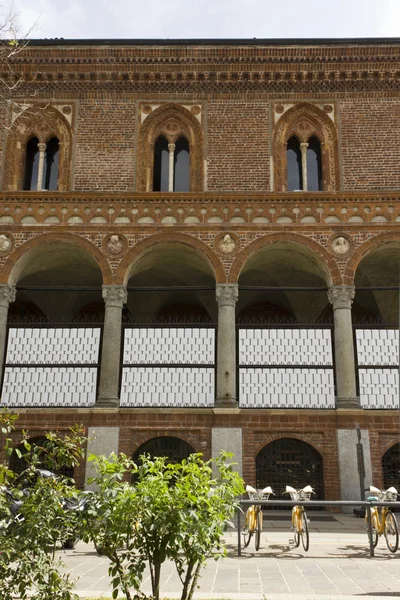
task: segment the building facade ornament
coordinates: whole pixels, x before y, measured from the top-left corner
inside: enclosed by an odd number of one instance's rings
[[[10,284],[0,284],[0,306],[6,308],[8,308],[9,304],[15,301],[16,297],[16,288],[13,286],[8,285]]]
[[[1,253],[5,253],[9,252],[11,248],[13,243],[9,236],[1,233],[0,238],[0,251]]]
[[[351,309],[352,304],[355,294],[355,286],[332,286],[328,291],[328,297],[329,301],[332,305],[334,311],[338,309]]]
[[[113,307],[117,307],[122,309],[123,305],[127,303],[127,290],[125,286],[117,285],[102,285],[102,296],[105,302],[106,308]]]
[[[238,284],[216,284],[216,299],[219,307],[224,306],[228,306],[235,307],[236,303],[238,299]]]
[[[331,246],[332,250],[336,255],[341,256],[342,256],[348,253],[351,247],[349,242],[348,239],[343,236],[338,236],[340,237],[335,238],[332,243]]]

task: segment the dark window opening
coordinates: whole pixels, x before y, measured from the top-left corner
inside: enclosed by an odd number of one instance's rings
[[[308,140],[307,159],[307,187],[308,191],[322,191],[322,169],[321,146],[321,142],[314,136]]]
[[[26,146],[25,169],[24,180],[24,184],[23,189],[25,190],[36,191],[37,189],[38,174],[39,156],[39,151],[38,146],[39,142],[38,138],[34,137],[29,140]]]
[[[300,141],[295,137],[291,137],[287,143],[287,191],[303,190],[302,163],[302,159],[300,145]]]
[[[189,190],[190,157],[189,148],[189,144],[185,138],[182,137],[177,140],[175,147],[174,168],[174,191],[181,192],[188,192]]]
[[[154,152],[153,186],[153,191],[168,191],[169,187],[169,153],[167,140],[163,137],[159,137],[155,143]]]
[[[15,450],[11,454],[9,465],[10,470],[17,474],[22,474],[29,466],[29,462],[25,459],[29,454],[22,443],[16,448],[22,453],[20,458]],[[74,475],[74,467],[65,466],[59,469],[56,469],[44,463],[40,463],[38,466],[39,469],[44,469],[49,470],[49,466],[56,475],[61,475],[69,479],[73,479]],[[39,447],[46,448],[46,444],[48,443],[47,438],[43,436],[28,440],[32,447]]]
[[[50,190],[57,190],[58,171],[59,157],[59,143],[58,139],[54,137],[47,143],[46,151],[45,164],[45,173],[44,184],[43,189]]]

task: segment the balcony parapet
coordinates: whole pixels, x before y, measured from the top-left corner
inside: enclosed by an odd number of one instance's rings
[[[133,226],[160,227],[167,226],[193,227],[225,225],[243,227],[278,227],[295,225],[308,226],[327,226],[342,225],[357,226],[370,225],[379,226],[400,223],[400,191],[365,193],[360,192],[338,193],[212,193],[138,193],[124,194],[81,192],[56,193],[52,192],[13,192],[0,194],[0,226],[65,226],[70,227]]]

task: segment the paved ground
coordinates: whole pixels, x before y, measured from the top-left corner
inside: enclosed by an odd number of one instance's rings
[[[290,543],[289,514],[279,516],[280,520],[269,521],[269,517],[265,517],[260,552],[255,552],[253,543],[237,557],[237,532],[227,533],[229,556],[221,561],[209,561],[203,571],[199,589],[195,595],[197,599],[248,600],[268,599],[273,600],[303,600],[311,598],[321,600],[341,596],[341,600],[356,596],[366,596],[370,599],[400,596],[400,550],[394,556],[387,551],[384,538],[380,538],[375,558],[370,558],[364,521],[351,516],[335,515],[335,519],[321,522],[311,515],[310,540],[310,549],[307,554],[301,549],[294,549]],[[74,577],[79,577],[77,588],[81,598],[93,597],[98,598],[110,596],[107,559],[98,556],[93,549],[80,542],[75,550],[62,553],[68,569]],[[167,564],[163,567],[162,582],[162,596],[179,599],[181,586],[173,565]],[[143,591],[150,594],[150,582],[147,576],[143,586]]]

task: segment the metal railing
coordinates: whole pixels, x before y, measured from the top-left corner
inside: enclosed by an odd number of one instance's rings
[[[306,501],[290,501],[274,499],[254,502],[253,500],[240,500],[240,507],[247,507],[256,504],[262,506],[263,510],[270,506],[294,507],[298,505],[306,507],[329,506],[338,507],[346,506],[359,507],[365,507],[367,516],[368,527],[367,531],[370,551],[370,556],[374,557],[374,551],[372,531],[372,525],[371,508],[375,506],[379,507],[386,506],[393,508],[400,508],[400,501],[395,502],[371,501],[324,501],[320,500]],[[238,556],[241,556],[241,512],[240,508],[237,512],[238,546]]]

